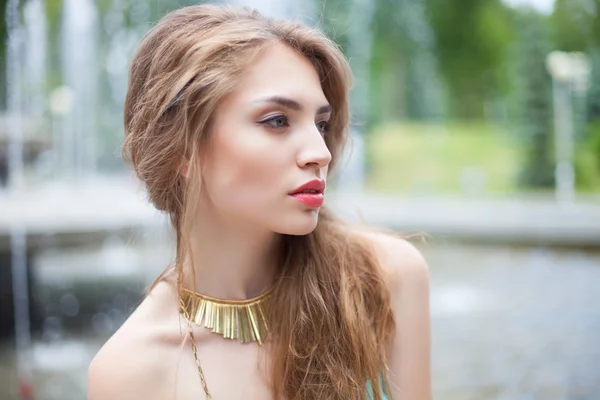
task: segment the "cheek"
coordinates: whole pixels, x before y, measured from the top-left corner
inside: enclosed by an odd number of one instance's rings
[[[209,195],[216,206],[221,207],[254,208],[268,206],[267,201],[286,189],[281,179],[286,169],[285,155],[280,151],[275,151],[273,147],[273,141],[265,135],[247,128],[230,134],[218,134],[214,139],[210,158],[207,167],[206,182]]]

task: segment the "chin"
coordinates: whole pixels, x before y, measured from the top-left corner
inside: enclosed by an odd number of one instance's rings
[[[300,236],[309,234],[314,231],[317,225],[318,219],[318,211],[314,210],[316,211],[309,212],[301,217],[297,217],[289,220],[284,224],[280,225],[275,231],[281,234]]]

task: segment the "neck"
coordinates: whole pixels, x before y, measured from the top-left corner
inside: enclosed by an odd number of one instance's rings
[[[278,271],[279,248],[281,236],[273,232],[258,230],[253,224],[229,223],[218,217],[217,213],[211,212],[202,214],[192,229],[190,240],[192,251],[184,263],[183,286],[189,289],[215,298],[237,300],[249,299],[259,295],[272,286]]]

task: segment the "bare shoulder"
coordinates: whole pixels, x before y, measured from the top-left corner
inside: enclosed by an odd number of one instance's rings
[[[142,383],[147,372],[142,369],[136,359],[136,344],[132,334],[123,327],[111,337],[95,356],[88,369],[87,396],[88,400],[121,399],[126,399],[145,396],[140,390],[144,387]]]
[[[410,242],[402,238],[385,233],[375,232],[362,232],[360,234],[367,238],[372,245],[382,269],[393,292],[407,288],[407,286],[420,285],[429,281],[429,271],[427,263],[421,252]]]
[[[391,306],[396,322],[396,328],[394,336],[388,350],[388,364],[390,375],[393,398],[400,397],[409,399],[430,400],[432,396],[431,387],[430,346],[429,273],[428,267],[422,254],[416,247],[406,240],[390,235],[375,233],[368,233],[367,235],[374,248],[381,267],[385,274],[389,285],[391,297]]]
[[[103,346],[93,359],[88,369],[88,400],[157,398],[158,386],[164,377],[165,363],[164,355],[168,353],[165,349],[165,333],[170,331],[159,316],[160,310],[156,310],[157,297],[164,296],[166,288],[159,286],[145,299],[126,321]]]

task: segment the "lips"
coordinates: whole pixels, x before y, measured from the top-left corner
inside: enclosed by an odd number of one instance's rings
[[[289,194],[292,195],[303,193],[318,193],[323,194],[325,187],[325,181],[317,179],[315,179],[304,184],[299,187]]]
[[[293,191],[289,193],[289,195],[308,207],[312,207],[314,208],[319,207],[324,203],[324,199],[325,181],[316,179],[308,182],[302,185]]]

